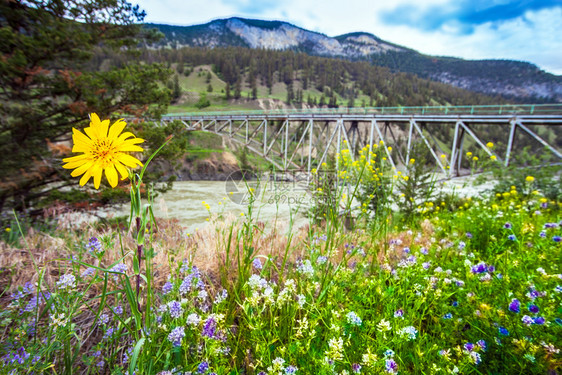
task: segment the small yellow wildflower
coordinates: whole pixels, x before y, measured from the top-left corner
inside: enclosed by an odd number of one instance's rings
[[[472,152],[467,152],[466,155],[469,159],[472,155]]]
[[[119,174],[124,181],[128,176],[128,171],[126,167],[134,168],[143,164],[137,159],[126,152],[143,152],[142,148],[136,145],[145,141],[136,137],[130,132],[121,133],[127,124],[122,119],[117,121],[109,128],[110,120],[101,121],[97,114],[93,113],[90,116],[90,126],[84,129],[85,134],[73,128],[73,145],[72,152],[79,152],[83,154],[63,159],[65,169],[74,169],[71,173],[72,178],[83,175],[78,183],[83,187],[92,176],[94,180],[94,187],[98,190],[104,172],[111,187],[117,186]]]
[[[441,154],[440,158],[441,157],[443,159],[447,158],[446,157],[446,155],[445,154]]]
[[[489,148],[493,148],[494,147],[494,143],[490,142],[489,142],[485,145]]]
[[[6,227],[8,228],[5,228],[5,230],[7,233],[11,232],[11,228],[10,227]]]
[[[476,156],[475,156],[471,159],[474,161],[478,161],[478,157]]]
[[[415,163],[415,159],[411,158],[413,159],[410,159],[410,164],[414,164]]]
[[[527,176],[525,180],[525,181],[530,183],[534,181],[536,179],[532,176]]]
[[[497,159],[496,155],[491,155],[490,158],[492,161],[496,161]]]

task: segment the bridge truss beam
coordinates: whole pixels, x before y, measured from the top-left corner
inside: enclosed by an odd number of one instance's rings
[[[417,114],[409,115],[389,114],[292,114],[257,115],[249,114],[225,115],[217,113],[200,115],[163,116],[162,122],[180,121],[190,130],[201,130],[215,133],[232,140],[266,159],[281,171],[294,170],[309,172],[314,168],[321,168],[324,163],[344,148],[349,149],[352,161],[362,148],[367,148],[371,154],[375,145],[382,147],[390,164],[397,168],[408,163],[414,143],[421,143],[428,149],[437,169],[449,177],[460,173],[463,162],[463,146],[467,144],[483,151],[479,154],[492,157],[508,166],[517,143],[534,142],[550,152],[556,159],[562,159],[562,153],[556,143],[562,124],[562,115],[435,115]],[[478,136],[477,128],[485,126],[500,138],[495,139],[495,146],[491,147]],[[535,128],[543,126],[554,126],[556,135],[554,142],[544,139]],[[340,166],[336,157],[336,168]]]

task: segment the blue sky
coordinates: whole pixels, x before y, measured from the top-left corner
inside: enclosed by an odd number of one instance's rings
[[[249,18],[286,21],[300,27],[332,36],[359,31],[369,32],[384,40],[414,49],[424,54],[460,57],[468,59],[511,59],[531,62],[550,73],[562,75],[562,0],[523,0],[519,1],[505,0],[395,0],[391,1],[357,0],[207,0],[203,3],[183,0],[141,0],[131,2],[138,3],[147,13],[146,22],[163,23],[177,25],[192,25],[205,23],[215,19],[235,16]]]

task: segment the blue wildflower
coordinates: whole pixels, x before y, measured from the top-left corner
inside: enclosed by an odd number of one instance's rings
[[[512,300],[509,305],[509,310],[515,313],[519,313],[520,311],[520,301],[517,299],[512,299]]]
[[[531,313],[535,313],[535,314],[539,312],[539,307],[536,305],[533,304],[528,307],[528,308]]]

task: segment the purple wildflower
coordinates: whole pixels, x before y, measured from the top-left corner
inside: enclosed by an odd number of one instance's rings
[[[401,317],[399,318],[403,318],[404,314],[404,311],[402,309],[398,309],[398,310],[394,312],[394,317],[396,318]]]
[[[467,232],[466,235],[466,237],[470,239],[474,237],[473,236],[471,232]]]
[[[385,369],[387,373],[391,373],[394,374],[398,372],[398,365],[392,358],[385,361]]]
[[[76,279],[74,275],[70,274],[64,274],[56,283],[57,287],[64,290],[67,289],[73,289],[76,285]]]
[[[103,339],[107,339],[113,336],[114,330],[114,328],[113,327],[109,327],[106,331],[103,337]]]
[[[530,312],[535,314],[539,312],[539,307],[536,305],[533,304],[528,307],[528,308]]]
[[[290,375],[295,374],[298,369],[294,366],[290,365],[289,366],[285,368],[285,373],[286,375]]]
[[[546,236],[546,230],[545,232],[544,230],[540,232],[539,235],[541,238],[545,238]]]
[[[509,305],[509,310],[515,313],[519,313],[520,311],[520,301],[517,299],[512,299],[512,300]]]
[[[169,293],[173,290],[173,284],[170,282],[168,281],[163,285],[162,290],[163,294],[165,295]]]
[[[205,322],[203,327],[202,336],[204,336],[210,338],[214,338],[216,329],[217,323],[211,315]]]
[[[530,325],[534,323],[533,317],[532,319],[530,316],[526,315],[525,314],[522,318],[522,322],[527,325]]]
[[[102,245],[100,241],[95,237],[91,237],[86,245],[86,248],[88,252],[95,256],[99,256],[103,251]]]
[[[257,270],[261,270],[263,267],[260,259],[256,257],[253,261],[252,263],[253,267]]]
[[[420,252],[425,255],[427,255],[429,252],[427,248],[423,247],[420,249]]]
[[[553,236],[552,239],[554,242],[558,243],[562,242],[562,237],[560,236]]]
[[[197,372],[200,374],[204,374],[205,373],[209,370],[209,366],[208,362],[204,361],[202,362],[201,362],[197,368]]]
[[[172,317],[173,318],[178,318],[182,316],[183,312],[183,308],[181,307],[181,303],[177,301],[172,301],[168,303],[168,307],[170,314]]]
[[[472,352],[476,346],[472,343],[469,342],[464,345],[465,350],[469,351],[467,352]]]
[[[88,268],[82,272],[81,277],[85,278],[86,277],[91,276],[95,273],[96,269],[92,267],[90,267]]]
[[[471,272],[475,274],[477,274],[487,272],[488,269],[486,264],[482,262],[478,264],[471,267]]]
[[[506,223],[505,223],[503,227],[506,229],[510,229],[512,228],[512,224],[508,222]]]
[[[509,236],[508,234],[508,239],[512,241],[515,241],[516,240],[516,236],[512,234],[510,234]]]
[[[448,320],[448,319],[452,319],[452,314],[450,313],[448,313],[444,315],[443,318],[443,319]]]
[[[352,364],[352,369],[353,373],[360,373],[361,371],[361,367],[363,366],[359,365],[361,364],[356,363]]]
[[[478,342],[477,340],[477,345],[483,350],[481,351],[486,351],[487,347],[487,345],[485,341],[483,340],[479,340]]]
[[[181,342],[184,336],[185,336],[184,327],[180,326],[175,328],[174,328],[168,336],[168,340],[175,346],[181,346]]]
[[[110,271],[118,273],[125,274],[127,270],[127,266],[126,265],[122,263],[118,263],[110,269]],[[118,281],[119,277],[117,274],[113,274],[113,277],[114,281]]]
[[[537,317],[532,320],[534,320],[534,324],[541,325],[543,325],[545,322],[545,318],[543,317]]]

